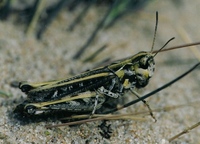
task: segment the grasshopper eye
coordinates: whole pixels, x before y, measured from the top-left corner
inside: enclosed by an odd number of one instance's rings
[[[147,69],[152,65],[154,65],[155,64],[152,56],[147,56],[143,57],[140,61],[140,68]]]

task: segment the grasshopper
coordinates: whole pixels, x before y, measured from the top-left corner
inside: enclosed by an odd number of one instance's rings
[[[162,50],[173,38],[168,41],[161,49],[153,53],[153,49],[155,40],[158,22],[158,11],[156,14],[156,23],[153,41],[152,47],[150,52],[143,51],[130,57],[114,62],[106,66],[94,69],[75,76],[67,79],[50,81],[48,82],[36,83],[20,82],[19,87],[27,96],[27,100],[21,104],[17,106],[16,110],[19,110],[23,113],[27,115],[39,115],[45,113],[50,113],[54,111],[65,111],[66,113],[79,114],[95,114],[96,110],[98,110],[103,107],[105,103],[109,101],[113,101],[123,96],[125,92],[129,90],[133,93],[138,97],[139,97],[135,90],[146,86],[153,75],[155,68],[155,63],[154,58],[158,52]],[[142,100],[148,107],[153,118],[151,110],[144,100]]]
[[[122,96],[126,90],[137,88],[141,88],[145,87],[148,83],[153,74],[155,68],[154,57],[151,53],[145,52],[141,52],[131,57],[104,67],[99,68],[89,71],[68,79],[64,80],[47,82],[43,83],[30,83],[24,82],[20,83],[19,88],[27,94],[28,100],[24,104],[24,111],[28,114],[36,114],[37,110],[41,111],[56,110],[64,110],[74,112],[95,112],[95,109],[99,109],[104,102],[109,98],[116,99]]]

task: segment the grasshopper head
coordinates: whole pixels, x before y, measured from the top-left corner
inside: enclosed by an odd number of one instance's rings
[[[145,55],[141,56],[140,60],[139,58],[137,65],[136,63],[134,70],[135,68],[136,87],[139,88],[144,87],[148,84],[149,80],[153,75],[155,68],[154,56],[150,53],[146,53]]]

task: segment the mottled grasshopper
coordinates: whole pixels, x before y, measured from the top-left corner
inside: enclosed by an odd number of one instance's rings
[[[122,96],[126,90],[130,90],[139,97],[137,93],[133,91],[136,88],[143,88],[148,84],[149,80],[153,75],[155,69],[155,65],[154,58],[157,53],[153,54],[152,52],[156,35],[158,19],[158,13],[156,13],[156,23],[154,37],[152,47],[150,52],[140,52],[137,54],[119,61],[117,61],[109,65],[85,72],[81,74],[68,79],[58,80],[40,83],[32,83],[22,82],[18,85],[20,89],[27,94],[27,100],[16,108],[26,114],[31,115],[36,115],[44,113],[50,113],[53,111],[65,111],[71,113],[89,113],[94,114],[96,110],[100,109],[105,102],[109,100],[116,99]],[[161,49],[170,41],[174,38],[171,38]]]
[[[111,101],[115,100],[124,95],[127,90],[131,90],[137,97],[139,97],[135,90],[135,89],[144,87],[148,84],[149,80],[153,75],[155,69],[155,65],[154,58],[158,52],[162,50],[173,38],[168,41],[159,51],[153,53],[154,42],[156,35],[158,19],[158,13],[156,13],[156,23],[153,42],[152,47],[150,52],[140,52],[137,54],[127,58],[115,62],[103,67],[97,68],[67,79],[51,81],[47,82],[40,83],[36,83],[20,82],[19,87],[27,96],[27,100],[21,104],[17,106],[16,110],[28,115],[34,116],[46,113],[50,113],[54,111],[62,111],[70,115],[75,114],[95,114],[96,111],[102,108],[107,101]],[[149,109],[152,116],[153,116],[151,112],[150,107],[147,105]],[[144,100],[141,101],[145,102]]]
[[[154,57],[151,53],[145,52],[141,52],[131,57],[109,65],[104,67],[99,68],[89,71],[68,79],[64,80],[47,82],[43,83],[30,83],[24,82],[20,83],[19,87],[22,91],[26,93],[28,97],[27,102],[23,103],[24,107],[24,112],[31,115],[39,114],[41,112],[56,110],[65,110],[71,112],[88,112],[95,113],[95,110],[100,108],[103,103],[108,99],[114,99],[118,98],[122,96],[126,90],[145,87],[148,83],[149,79],[152,77],[154,70],[155,63],[154,62]]]

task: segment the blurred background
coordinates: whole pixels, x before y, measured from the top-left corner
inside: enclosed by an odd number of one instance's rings
[[[0,116],[0,143],[111,143],[168,143],[169,139],[186,128],[198,122],[200,118],[199,111],[199,80],[200,82],[199,68],[185,78],[157,94],[147,99],[149,104],[152,109],[163,109],[162,111],[153,113],[158,121],[156,123],[148,114],[144,115],[145,121],[121,120],[109,121],[113,128],[113,132],[110,139],[103,138],[99,133],[98,125],[102,122],[88,123],[73,127],[65,127],[50,129],[45,128],[45,124],[52,124],[52,122],[46,122],[32,123],[25,125],[21,125],[20,122],[13,118],[13,111],[17,104],[21,103],[26,96],[18,89],[13,87],[16,81],[40,82],[69,77],[82,72],[117,59],[125,58],[141,51],[150,51],[151,49],[156,20],[155,19],[157,10],[159,14],[157,36],[155,42],[154,50],[161,48],[170,38],[175,37],[175,39],[166,46],[169,47],[200,41],[199,14],[200,1],[174,0],[163,1],[153,0],[60,0],[31,0],[27,1],[23,0],[0,0]],[[158,53],[155,58],[156,66],[156,71],[148,86],[138,92],[142,95],[153,90],[175,78],[196,64],[199,60],[199,46],[191,48],[180,49],[162,53]],[[172,143],[200,143],[200,129],[196,128],[179,138],[175,139]],[[147,110],[143,103],[139,103],[124,110],[120,113],[132,113]],[[132,94],[126,94],[127,102],[135,98]],[[171,110],[164,110],[164,107],[176,106],[179,107]]]

